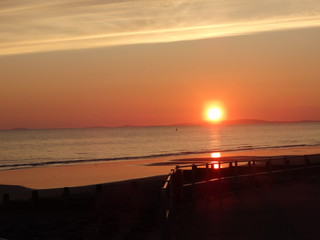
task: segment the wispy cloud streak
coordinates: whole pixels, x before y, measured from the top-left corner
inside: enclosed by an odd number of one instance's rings
[[[1,0],[0,5],[0,55],[6,55],[63,50],[92,48],[121,45],[181,41],[256,33],[266,31],[271,31],[312,27],[320,27],[320,2],[316,0],[272,0],[266,1],[244,0],[124,0],[111,0],[107,1],[99,0],[58,0],[54,1],[32,0]]]

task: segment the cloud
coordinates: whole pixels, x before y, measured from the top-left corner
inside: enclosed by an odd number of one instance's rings
[[[168,42],[249,34],[261,32],[313,27],[320,27],[320,2],[316,0],[270,0],[266,1],[246,0],[113,0],[106,1],[98,0],[58,0],[54,1],[30,0],[1,0],[0,5],[0,55],[5,55],[52,51],[76,49],[83,49],[121,45]]]

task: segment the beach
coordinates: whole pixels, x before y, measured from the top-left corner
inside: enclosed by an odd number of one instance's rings
[[[173,231],[174,239],[188,240],[194,239],[201,236],[201,239],[220,239],[229,240],[236,239],[243,240],[248,239],[252,240],[259,239],[265,240],[274,239],[292,239],[297,240],[301,239],[314,240],[319,239],[318,227],[318,223],[320,219],[320,211],[318,205],[320,200],[319,185],[320,180],[318,171],[318,177],[311,180],[303,179],[295,180],[262,188],[256,188],[229,194],[209,201],[204,198],[198,198],[195,202],[187,204],[181,207],[178,218],[175,223],[176,228]]]
[[[1,189],[10,192],[10,200],[3,198],[0,207],[0,238],[9,239],[62,239],[142,239],[158,239],[153,236],[159,236],[160,204],[160,194],[159,190],[165,180],[165,176],[160,176],[110,183],[78,187],[51,189],[44,189],[36,191],[32,189],[15,186],[1,186]],[[15,192],[21,200],[12,200],[11,197]]]
[[[211,160],[209,155],[198,155],[180,159],[168,158],[124,161],[90,164],[9,170],[0,172],[1,185],[0,192],[2,199],[1,212],[2,218],[0,236],[9,239],[25,239],[26,234],[32,239],[160,239],[160,209],[161,205],[160,190],[170,170],[178,163],[190,163],[198,159],[207,161]],[[236,157],[240,158],[245,157],[253,158],[257,156],[302,155],[320,153],[318,148],[304,148],[251,151],[223,154],[227,158]],[[5,197],[6,193],[9,197],[8,202]],[[111,229],[104,231],[107,225]],[[58,223],[61,219],[62,225]]]
[[[199,239],[229,240],[320,239],[316,232],[320,218],[320,105],[319,99],[320,89],[320,2],[315,0],[304,1],[252,1],[248,0],[154,1],[138,0],[106,1],[73,0],[41,1],[8,0],[1,2],[0,51],[0,240],[189,240]]]
[[[191,155],[180,157],[169,157],[150,159],[137,160],[115,161],[101,163],[97,163],[74,165],[69,165],[50,167],[41,167],[1,171],[0,172],[1,185],[16,185],[34,189],[46,189],[83,186],[121,181],[133,179],[149,177],[161,175],[167,175],[175,165],[180,164],[193,162],[199,159],[205,159],[208,161],[214,160],[210,154],[201,154],[199,155]],[[298,147],[294,148],[287,148],[239,151],[237,152],[226,152],[222,153],[222,157],[242,157],[269,156],[292,155],[301,155],[316,154],[320,152],[319,147]]]

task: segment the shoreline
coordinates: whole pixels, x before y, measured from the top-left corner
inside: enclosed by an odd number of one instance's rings
[[[74,187],[110,183],[156,176],[167,175],[174,165],[199,159],[211,159],[210,154],[202,154],[198,155],[189,155],[179,159],[170,157],[138,160],[114,161],[110,162],[72,165],[29,168],[12,170],[6,170],[0,171],[1,186],[6,185],[20,186],[31,189],[51,189],[67,187]],[[223,152],[221,157],[231,158],[232,157],[243,158],[263,156],[273,157],[274,156],[320,154],[320,147],[294,147],[296,148],[271,149],[231,152]],[[217,160],[213,158],[211,160]]]
[[[177,159],[153,159],[140,161],[127,161],[115,163],[107,163],[40,168],[13,170],[0,172],[0,194],[3,198],[0,207],[0,212],[8,217],[0,220],[0,236],[9,239],[24,239],[29,236],[39,239],[68,239],[92,239],[160,239],[161,233],[161,203],[160,190],[164,183],[170,170],[176,163]],[[306,180],[300,180],[294,179],[282,185],[262,188],[254,191],[246,191],[233,195],[223,197],[224,211],[214,208],[219,205],[213,197],[211,203],[207,205],[202,202],[199,206],[209,206],[210,216],[216,216],[217,210],[219,214],[219,221],[224,224],[230,214],[240,214],[239,218],[243,219],[249,216],[247,210],[249,206],[253,211],[249,214],[255,219],[264,219],[259,213],[264,210],[267,214],[274,210],[275,205],[283,208],[283,203],[289,203],[290,215],[295,214],[296,203],[305,206],[308,211],[316,206],[315,198],[319,200],[318,188],[319,178]],[[261,151],[239,152],[234,156],[222,156],[228,158],[253,158],[257,156],[275,156],[310,155],[320,153],[319,149],[296,149],[292,152],[282,151],[265,152]],[[185,222],[189,226],[194,225],[195,215],[189,217],[190,209],[187,204],[183,212],[186,214],[178,224],[180,234],[190,230],[187,235],[177,239],[191,239],[186,236],[200,235],[190,227],[185,228]],[[209,237],[213,234],[207,230],[212,228],[212,220],[200,224],[199,229],[206,229]],[[230,203],[243,203],[244,199],[247,205],[242,209],[235,211]],[[191,162],[197,159],[205,158],[210,160],[209,156],[197,155],[183,160]],[[263,225],[272,226],[274,222],[273,215],[268,215],[271,220]],[[169,164],[161,166],[151,166],[146,164],[160,162]],[[230,240],[236,237],[232,234],[225,234],[222,228],[221,232]],[[271,201],[265,202],[272,196],[280,196]],[[289,202],[286,193],[290,191]],[[254,232],[259,236],[260,229]],[[296,199],[294,204],[291,204],[292,199]],[[296,196],[303,196],[302,200]]]

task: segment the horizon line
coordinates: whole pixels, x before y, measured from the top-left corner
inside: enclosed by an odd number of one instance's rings
[[[191,126],[208,126],[213,125],[211,126],[228,125],[253,125],[257,124],[288,123],[315,123],[320,122],[320,120],[282,120],[278,121],[274,120],[247,119],[237,119],[233,120],[227,120],[221,121],[218,123],[209,122],[187,123],[162,124],[156,124],[154,125],[150,124],[142,125],[130,124],[110,126],[94,126],[72,127],[59,127],[37,128],[32,128],[18,127],[6,129],[0,129],[0,131],[10,131],[31,130],[39,130],[72,129],[80,129],[103,128],[112,128],[141,127],[168,127]]]

